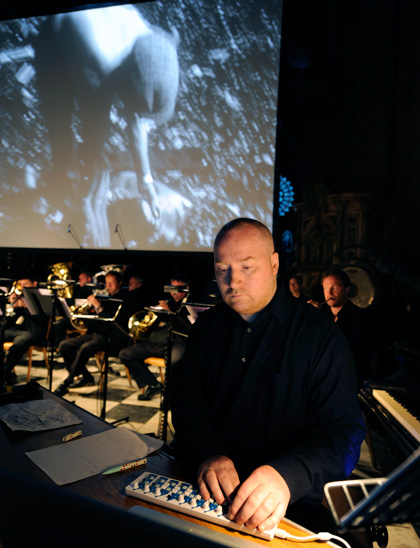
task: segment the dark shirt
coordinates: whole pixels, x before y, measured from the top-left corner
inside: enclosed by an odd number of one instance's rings
[[[20,327],[25,331],[29,331],[33,339],[33,341],[41,345],[46,343],[46,339],[47,335],[49,319],[46,315],[32,315],[27,308],[21,307],[23,308],[16,308],[15,310],[17,319],[20,315],[24,317],[24,320]]]
[[[353,360],[347,343],[339,329],[316,309],[281,290],[250,325],[223,303],[200,314],[191,331],[185,354],[179,365],[173,390],[172,415],[175,431],[175,448],[192,473],[206,458],[223,454],[232,459],[242,481],[258,466],[268,463],[283,476],[291,492],[291,503],[305,496],[310,500],[321,500],[324,482],[347,478],[358,461],[361,443],[365,433],[358,402]]]
[[[370,363],[376,344],[377,337],[376,332],[377,323],[369,312],[365,309],[359,307],[349,300],[345,304],[338,313],[336,323],[345,336],[350,346],[355,363],[359,389],[362,386],[365,380],[371,378]],[[334,318],[330,307],[326,306],[325,310],[330,319]]]
[[[104,309],[98,314],[104,320],[95,319],[89,320],[84,320],[90,331],[104,336],[110,342],[113,354],[117,352],[116,348],[121,348],[130,343],[128,323],[130,318],[136,313],[144,309],[144,297],[143,292],[140,288],[130,291],[123,289],[110,297],[102,297],[98,294],[97,298],[100,302]],[[113,318],[115,317],[115,321],[105,321],[105,318]],[[121,304],[121,308],[116,316],[115,315]]]
[[[74,288],[73,297],[73,299],[87,299],[88,296],[92,294],[92,288],[93,287],[84,285],[85,286],[80,286],[76,284]]]

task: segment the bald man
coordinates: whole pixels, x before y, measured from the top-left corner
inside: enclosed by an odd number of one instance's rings
[[[294,298],[283,288],[276,287],[279,261],[270,232],[266,226],[253,219],[238,218],[223,226],[214,240],[214,257],[216,277],[223,303],[199,315],[192,329],[184,356],[179,365],[173,391],[172,414],[175,431],[174,446],[179,457],[196,475],[201,494],[206,500],[211,496],[219,503],[229,503],[229,519],[264,532],[275,527],[284,516],[289,506],[302,499],[314,504],[322,501],[325,482],[346,478],[357,463],[365,432],[359,408],[352,356],[347,343],[337,326],[320,316],[317,310]]]

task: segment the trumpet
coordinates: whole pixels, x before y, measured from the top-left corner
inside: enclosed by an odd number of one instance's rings
[[[86,331],[87,329],[86,325],[81,318],[78,318],[74,316],[87,315],[97,315],[94,306],[88,301],[87,301],[79,306],[72,305],[70,308],[71,314],[70,322],[74,329],[81,331]],[[91,293],[95,296],[101,295],[105,296],[110,295],[106,289],[96,289]]]
[[[16,282],[13,282],[12,286],[8,294],[9,297],[13,295],[15,295],[18,297],[20,297],[23,293],[23,289],[21,283],[18,281],[14,281]]]

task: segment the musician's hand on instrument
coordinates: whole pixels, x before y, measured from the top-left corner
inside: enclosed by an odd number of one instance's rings
[[[227,500],[233,500],[235,491],[240,483],[239,477],[232,460],[225,456],[219,455],[208,459],[201,464],[198,471],[198,484],[202,497],[206,500],[212,496],[218,504],[222,504]]]
[[[101,306],[101,304],[99,300],[92,294],[87,297],[87,301],[96,309],[99,309]]]
[[[159,302],[159,306],[163,309],[167,311],[170,311],[170,308],[167,301],[165,300],[160,300]]]
[[[268,465],[263,465],[255,470],[241,485],[237,491],[229,510],[228,517],[240,525],[244,524],[251,528],[257,528],[261,531],[271,529],[277,526],[280,521],[284,516],[290,500],[290,491],[283,477],[272,467]]]
[[[14,293],[12,293],[9,297],[9,302],[12,306],[13,308],[22,307],[26,307],[26,304],[22,296],[17,295]]]

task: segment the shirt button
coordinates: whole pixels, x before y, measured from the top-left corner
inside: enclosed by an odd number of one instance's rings
[[[246,362],[246,358],[244,356],[242,359],[242,362]]]
[[[251,333],[251,328],[248,328],[247,331],[249,333]]]

